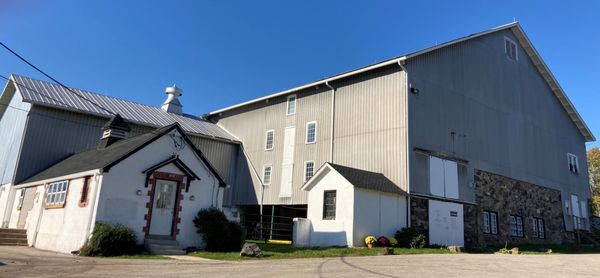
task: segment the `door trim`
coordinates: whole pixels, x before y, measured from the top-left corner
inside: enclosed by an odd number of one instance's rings
[[[150,235],[150,226],[152,217],[152,213],[154,202],[155,189],[157,180],[163,180],[177,182],[176,191],[175,207],[170,237],[174,240],[180,231],[177,225],[181,222],[180,213],[182,211],[182,207],[181,203],[183,199],[184,179],[187,178],[183,175],[154,171],[150,176],[148,180],[148,186],[149,190],[147,194],[148,196],[148,202],[146,203],[147,213],[143,216],[146,223],[143,229],[144,234],[147,239]]]

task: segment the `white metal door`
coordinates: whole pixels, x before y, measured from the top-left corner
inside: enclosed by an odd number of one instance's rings
[[[280,192],[279,197],[291,197],[292,195],[293,168],[294,160],[295,136],[295,126],[286,127],[284,134],[284,143],[283,150],[281,179]]]
[[[177,183],[173,181],[157,180],[155,189],[153,207],[152,211],[150,229],[149,234],[154,235],[171,235],[172,228],[175,209]]]
[[[445,246],[464,246],[464,228],[463,205],[454,203],[429,200],[429,244],[435,244]]]

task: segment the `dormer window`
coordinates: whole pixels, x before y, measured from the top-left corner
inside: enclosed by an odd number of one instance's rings
[[[569,171],[570,171],[575,174],[578,174],[579,172],[578,158],[576,155],[569,153],[567,155],[568,159],[568,163]]]
[[[505,47],[505,52],[507,56],[509,59],[517,61],[518,60],[517,53],[517,48],[516,43],[512,40],[508,38],[505,37],[504,41]]]

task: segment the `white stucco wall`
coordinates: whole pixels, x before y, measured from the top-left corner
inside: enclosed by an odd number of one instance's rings
[[[380,236],[393,237],[396,231],[407,226],[407,202],[405,196],[397,194],[386,193],[358,188],[354,190],[354,219],[353,246],[363,246],[365,237],[370,235],[377,238]]]
[[[308,196],[307,217],[311,223],[309,242],[309,246],[352,246],[353,242],[353,219],[354,187],[336,172],[332,171],[326,175],[310,190]],[[323,220],[323,206],[324,190],[336,190],[336,216],[335,220]]]
[[[4,215],[7,206],[8,198],[12,184],[3,184],[5,185],[0,185],[0,228],[2,225],[2,218]]]
[[[96,220],[105,222],[122,224],[133,229],[136,233],[139,243],[143,243],[145,235],[143,229],[146,224],[144,216],[147,212],[146,204],[149,200],[148,192],[151,188],[145,187],[146,175],[141,172],[167,159],[174,153],[178,154],[180,159],[202,179],[198,181],[191,181],[189,192],[183,192],[182,210],[180,213],[181,221],[178,225],[180,232],[176,239],[182,247],[195,246],[203,246],[201,238],[197,233],[192,221],[199,210],[213,206],[221,207],[223,189],[218,187],[218,181],[200,160],[189,146],[178,152],[174,147],[173,140],[167,135],[158,139],[141,150],[122,161],[104,174],[102,191],[100,195]],[[182,174],[177,168],[171,165],[167,165],[158,171]],[[136,195],[137,189],[143,192],[140,196]],[[193,202],[189,199],[192,195],[196,198]]]

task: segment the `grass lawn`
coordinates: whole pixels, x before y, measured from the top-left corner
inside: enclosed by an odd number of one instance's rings
[[[547,255],[556,254],[585,254],[600,253],[600,247],[598,247],[587,245],[581,245],[578,247],[575,245],[523,245],[519,247],[519,254],[549,254]],[[545,250],[552,249],[552,253],[547,253]]]
[[[338,247],[316,248],[295,248],[288,244],[282,244],[272,243],[266,244],[258,242],[252,242],[258,244],[264,255],[263,259],[305,258],[322,257],[334,257],[357,256],[371,256],[378,255],[382,248],[375,247],[371,249],[365,248],[350,248]],[[239,252],[214,252],[198,251],[188,254],[188,255],[211,259],[220,260],[256,259],[257,258],[240,257]],[[394,248],[394,253],[398,255],[407,254],[439,254],[450,253],[447,249],[433,248],[412,249],[404,248]]]

